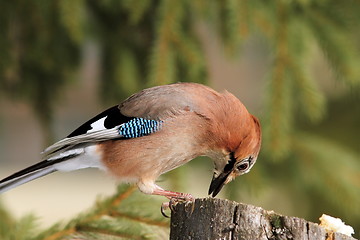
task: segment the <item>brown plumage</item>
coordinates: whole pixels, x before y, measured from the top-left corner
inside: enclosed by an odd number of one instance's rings
[[[170,198],[191,198],[191,195],[173,192],[164,190],[155,184],[156,179],[162,174],[186,163],[196,157],[203,155],[211,157],[214,161],[215,167],[213,179],[210,186],[209,193],[215,196],[223,186],[237,176],[248,172],[254,164],[259,153],[261,141],[261,129],[258,121],[235,96],[228,92],[219,93],[210,88],[200,84],[190,83],[178,83],[146,89],[131,96],[116,107],[110,108],[82,125],[67,137],[46,149],[43,154],[43,161],[10,176],[0,181],[0,192],[4,191],[26,182],[58,170],[69,171],[87,167],[96,167],[104,170],[122,181],[136,183],[141,191],[148,194],[154,194],[166,196]]]

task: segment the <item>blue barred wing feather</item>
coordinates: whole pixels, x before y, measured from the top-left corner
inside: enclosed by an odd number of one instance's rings
[[[153,120],[140,117],[131,117],[123,115],[117,105],[108,109],[86,122],[70,134],[65,138],[48,147],[42,154],[44,159],[48,159],[74,148],[76,146],[83,144],[98,142],[109,140],[117,140],[141,137],[155,132],[161,129],[163,121],[159,120]]]

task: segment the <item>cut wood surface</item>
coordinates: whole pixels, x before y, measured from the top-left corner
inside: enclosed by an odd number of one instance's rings
[[[329,233],[322,227],[315,223],[309,222],[303,219],[295,217],[283,216],[272,211],[267,211],[259,207],[248,205],[227,200],[212,198],[206,198],[204,199],[196,199],[194,203],[180,203],[175,206],[171,216],[171,221],[170,240],[184,240],[195,239],[204,240],[208,239],[215,240],[278,240],[284,240],[288,239],[295,240],[354,240],[356,239],[339,233]]]

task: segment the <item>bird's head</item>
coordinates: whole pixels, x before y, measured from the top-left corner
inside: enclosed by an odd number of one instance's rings
[[[261,140],[261,128],[257,118],[249,114],[249,120],[246,124],[246,130],[244,131],[245,126],[243,124],[242,129],[237,128],[232,130],[237,130],[238,132],[230,130],[227,134],[227,140],[222,140],[224,143],[219,150],[211,156],[213,158],[215,166],[214,173],[209,189],[209,193],[214,197],[219,193],[223,186],[235,179],[236,177],[249,172],[256,162],[260,150]]]

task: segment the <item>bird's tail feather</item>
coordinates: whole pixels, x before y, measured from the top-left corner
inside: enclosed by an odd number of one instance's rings
[[[23,174],[18,175],[17,173],[14,174],[0,181],[0,193],[6,192],[7,191],[18,186],[33,180],[49,174],[53,172],[58,171],[52,166],[47,166],[47,167],[33,171]],[[16,177],[11,177],[11,176],[15,176]]]
[[[0,181],[0,193],[2,193],[20,185],[49,174],[56,171],[70,171],[79,169],[87,167],[98,167],[87,163],[87,159],[77,158],[85,154],[85,148],[81,147],[82,148],[65,149],[61,150],[58,154],[51,157],[17,172],[1,180]]]
[[[52,160],[54,161],[45,160],[30,166],[15,173],[1,180],[0,181],[0,187],[5,182],[13,180],[17,178],[33,172],[36,171],[43,169],[52,165],[60,162],[64,160],[62,159],[58,159],[60,160]]]
[[[54,165],[65,161],[69,159],[68,156],[66,157],[54,160],[44,160],[19,171],[1,180],[0,181],[0,194],[25,183],[41,177],[56,171],[58,170],[54,167]]]

